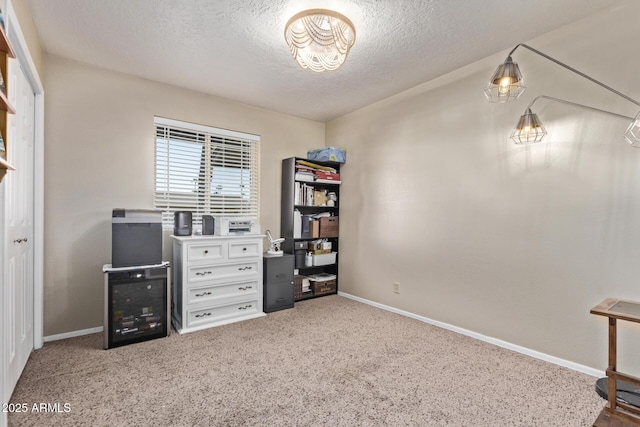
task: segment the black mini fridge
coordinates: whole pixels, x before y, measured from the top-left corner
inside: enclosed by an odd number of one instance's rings
[[[167,336],[170,332],[170,295],[168,283],[170,269],[168,262],[152,266],[124,268],[114,268],[109,265],[102,267],[105,275],[104,294],[105,305],[104,310],[104,348],[107,349]]]

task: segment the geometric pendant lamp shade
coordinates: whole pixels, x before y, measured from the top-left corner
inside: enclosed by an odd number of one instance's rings
[[[625,140],[634,147],[640,148],[640,113],[637,114],[633,122],[629,126],[626,131],[624,135]]]
[[[517,44],[509,53],[506,60],[498,66],[484,92],[487,99],[491,102],[503,103],[516,100],[526,89],[518,64],[513,61],[511,55],[520,47],[526,48],[532,52],[545,58],[569,71],[586,79],[640,107],[639,102],[586,74],[526,44]],[[552,97],[541,95],[534,99],[521,117],[510,138],[517,144],[527,144],[541,141],[547,133],[537,115],[531,111],[531,106],[538,98],[543,98],[624,118],[631,119],[630,117],[604,110]],[[640,111],[628,127],[624,135],[625,140],[633,147],[640,147]]]
[[[543,139],[547,132],[536,114],[532,112],[528,107],[524,114],[520,118],[514,130],[511,135],[511,139],[517,144],[529,144],[539,142]]]
[[[520,70],[517,63],[513,62],[510,55],[506,61],[497,68],[484,92],[486,97],[490,102],[503,103],[512,101],[518,98],[526,89]]]

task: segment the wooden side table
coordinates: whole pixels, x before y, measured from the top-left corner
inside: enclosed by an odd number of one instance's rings
[[[608,402],[594,423],[593,427],[613,427],[640,426],[640,408],[623,403],[616,399],[617,381],[622,380],[640,387],[640,378],[621,373],[616,370],[617,350],[617,319],[633,322],[640,323],[640,302],[629,301],[612,298],[608,298],[593,308],[589,313],[609,317],[609,332],[608,365],[606,372],[608,379]]]

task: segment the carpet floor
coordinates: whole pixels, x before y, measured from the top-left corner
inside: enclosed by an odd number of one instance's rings
[[[32,354],[12,396],[11,404],[25,404],[27,412],[9,414],[9,426],[130,426],[134,425],[185,426],[396,426],[590,426],[606,403],[595,394],[593,377],[370,306],[337,295],[296,303],[295,308],[269,314],[265,317],[181,335],[174,332],[168,337],[103,351],[101,333],[51,342]]]

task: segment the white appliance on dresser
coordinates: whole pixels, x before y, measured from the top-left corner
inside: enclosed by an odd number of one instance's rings
[[[252,235],[224,236],[171,236],[173,240],[173,258],[172,319],[175,329],[180,333],[191,332],[235,322],[265,316],[263,308],[262,242],[265,235]]]

